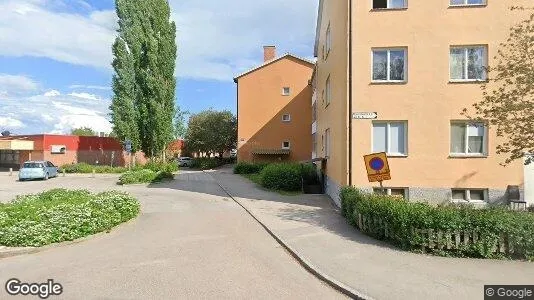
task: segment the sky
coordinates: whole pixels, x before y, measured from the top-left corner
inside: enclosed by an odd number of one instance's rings
[[[0,0],[0,104],[0,131],[7,130],[14,134],[28,134],[45,133],[62,134],[69,133],[72,128],[89,127],[98,132],[110,132],[112,127],[109,121],[109,106],[113,93],[111,89],[111,79],[113,75],[111,46],[115,38],[117,19],[114,9],[114,0]],[[277,45],[278,56],[289,52],[305,58],[313,59],[313,52],[318,0],[169,0],[173,19],[177,26],[177,87],[176,100],[181,109],[194,113],[211,108],[218,110],[228,109],[236,113],[236,87],[232,77],[263,63],[263,45]]]

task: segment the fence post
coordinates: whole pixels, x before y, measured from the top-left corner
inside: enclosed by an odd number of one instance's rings
[[[94,168],[92,171],[92,178],[96,178],[95,177],[96,172]]]
[[[66,172],[64,168],[62,171],[63,177],[67,176],[66,175]]]
[[[9,176],[12,176],[13,174],[13,168],[9,168]]]

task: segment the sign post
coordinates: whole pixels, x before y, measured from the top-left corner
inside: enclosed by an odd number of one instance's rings
[[[383,153],[376,153],[364,156],[365,163],[369,182],[379,182],[382,192],[384,192],[383,181],[386,180],[391,180],[391,175],[386,153],[382,152]]]
[[[125,151],[128,152],[129,161],[128,163],[128,167],[130,171],[131,169],[131,160],[132,144],[131,140],[125,140],[124,143]]]

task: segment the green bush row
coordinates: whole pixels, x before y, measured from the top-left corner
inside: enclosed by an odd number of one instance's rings
[[[504,235],[514,247],[513,253],[503,254],[507,257],[534,260],[534,214],[529,212],[517,212],[498,207],[479,209],[464,205],[432,206],[426,203],[409,202],[388,196],[364,193],[351,187],[346,187],[341,190],[340,195],[342,207],[342,213],[353,226],[358,224],[358,213],[369,219],[379,219],[387,223],[388,233],[386,238],[381,230],[365,232],[379,239],[387,240],[405,249],[418,250],[427,237],[422,235],[417,229],[440,231],[445,232],[478,232],[478,240],[473,242],[468,246],[453,250],[431,250],[438,254],[465,257],[490,258],[498,258],[504,255],[492,252],[500,238]]]
[[[250,175],[259,173],[259,181],[262,186],[268,189],[292,192],[293,191],[298,191],[302,189],[302,183],[309,185],[319,184],[319,180],[315,166],[311,164],[285,163],[250,163],[242,162],[234,167],[234,173]]]
[[[237,174],[252,174],[259,173],[270,163],[259,162],[261,163],[238,162],[234,167],[234,173]]]
[[[104,165],[100,165],[96,166],[85,163],[77,163],[75,164],[71,164],[63,165],[60,169],[65,171],[67,173],[77,173],[84,174],[92,173],[94,169],[96,173],[103,174],[111,174],[115,173],[117,174],[126,172],[128,169],[125,167],[113,167]]]
[[[124,185],[132,184],[151,183],[161,182],[162,180],[169,179],[175,178],[172,172],[164,171],[158,171],[156,172],[149,169],[141,169],[143,170],[130,171],[123,174],[119,177],[119,184]]]
[[[0,203],[0,245],[11,247],[41,246],[54,243],[73,240],[110,229],[119,224],[134,218],[139,214],[140,206],[137,200],[126,193],[113,191],[96,194],[83,190],[76,190],[54,189],[40,194],[19,196],[13,202],[5,204]]]
[[[128,167],[114,167],[103,165],[92,165],[85,163],[77,163],[75,164],[71,164],[63,165],[60,169],[65,171],[67,173],[88,174],[94,172],[100,174],[119,174],[124,173],[128,171]],[[178,165],[174,162],[165,163],[161,162],[149,162],[144,165],[138,165],[132,168],[132,171],[140,170],[145,169],[149,169],[155,172],[161,171],[170,172],[176,172],[178,169]]]

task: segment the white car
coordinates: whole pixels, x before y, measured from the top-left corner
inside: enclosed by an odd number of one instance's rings
[[[181,167],[190,167],[191,161],[192,163],[192,158],[188,157],[180,157],[178,160],[178,165]]]

